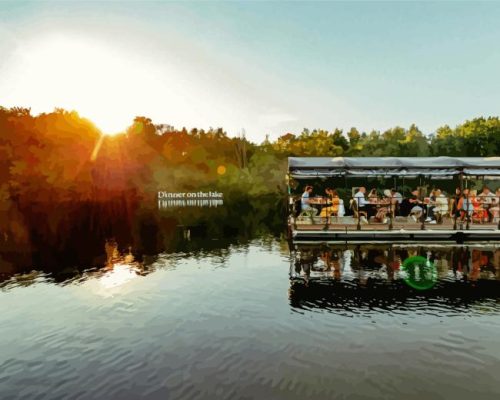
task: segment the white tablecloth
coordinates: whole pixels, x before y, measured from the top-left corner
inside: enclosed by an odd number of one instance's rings
[[[342,217],[346,214],[345,213],[344,203],[342,199],[340,199],[339,202],[338,216],[341,217]]]

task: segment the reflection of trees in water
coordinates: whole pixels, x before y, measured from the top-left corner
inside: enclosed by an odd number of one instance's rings
[[[80,270],[106,265],[108,257],[105,245],[107,240],[114,239],[120,254],[131,248],[134,255],[140,260],[146,256],[153,256],[161,252],[208,250],[213,251],[225,248],[231,244],[264,235],[279,235],[283,227],[283,212],[281,203],[277,197],[264,197],[256,199],[226,200],[223,208],[193,208],[158,210],[155,203],[141,203],[138,199],[123,196],[107,202],[89,202],[54,204],[45,204],[34,202],[31,206],[21,210],[23,217],[19,221],[26,233],[21,239],[12,237],[0,241],[0,279],[5,279],[15,273],[28,272],[34,269],[49,272],[64,279]]]

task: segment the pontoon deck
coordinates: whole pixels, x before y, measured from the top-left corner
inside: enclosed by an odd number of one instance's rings
[[[348,179],[356,178],[359,185],[359,178],[372,179],[370,185],[374,185],[373,180],[379,178],[393,182],[418,181],[422,184],[423,179],[433,180],[430,185],[435,186],[446,180],[454,182],[462,188],[473,186],[474,182],[487,180],[491,181],[500,179],[500,157],[481,158],[477,157],[454,158],[450,157],[370,157],[363,158],[289,157],[288,182],[294,180],[299,182],[303,180],[324,182],[331,181],[334,188],[341,184],[349,191]],[[500,240],[500,222],[498,217],[479,221],[470,214],[463,221],[449,212],[438,222],[430,223],[423,218],[416,221],[407,216],[392,214],[386,223],[378,223],[371,220],[367,223],[357,215],[323,217],[308,215],[297,215],[293,209],[293,204],[301,195],[293,195],[289,185],[289,198],[290,213],[288,224],[290,236],[295,240],[311,239],[316,240],[360,241],[368,239],[373,240],[452,240],[460,242],[466,240]],[[500,203],[500,198],[494,198],[494,204]],[[347,198],[343,203],[347,203],[351,200]]]

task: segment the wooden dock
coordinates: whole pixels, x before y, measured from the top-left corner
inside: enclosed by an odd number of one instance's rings
[[[455,224],[451,219],[446,220],[439,224],[433,224],[417,222],[409,222],[395,221],[391,224],[373,223],[358,225],[356,220],[336,222],[334,218],[331,224],[315,222],[296,221],[292,217],[289,221],[289,227],[292,239],[334,240],[347,241],[368,239],[376,241],[401,240],[453,240],[458,242],[477,239],[486,240],[500,240],[500,231],[497,223],[459,223]]]

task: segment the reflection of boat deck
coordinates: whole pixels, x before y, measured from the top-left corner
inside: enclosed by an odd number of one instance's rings
[[[493,242],[480,244],[454,245],[415,243],[400,245],[374,243],[370,244],[340,244],[333,242],[316,243],[308,241],[293,242],[291,249],[290,270],[290,280],[308,283],[313,281],[322,282],[343,282],[348,285],[354,284],[364,286],[369,281],[384,285],[407,279],[418,269],[414,279],[422,281],[426,270],[434,275],[433,280],[454,282],[477,281],[483,279],[493,280],[500,283],[500,242]],[[416,259],[420,260],[417,265],[411,265]]]

